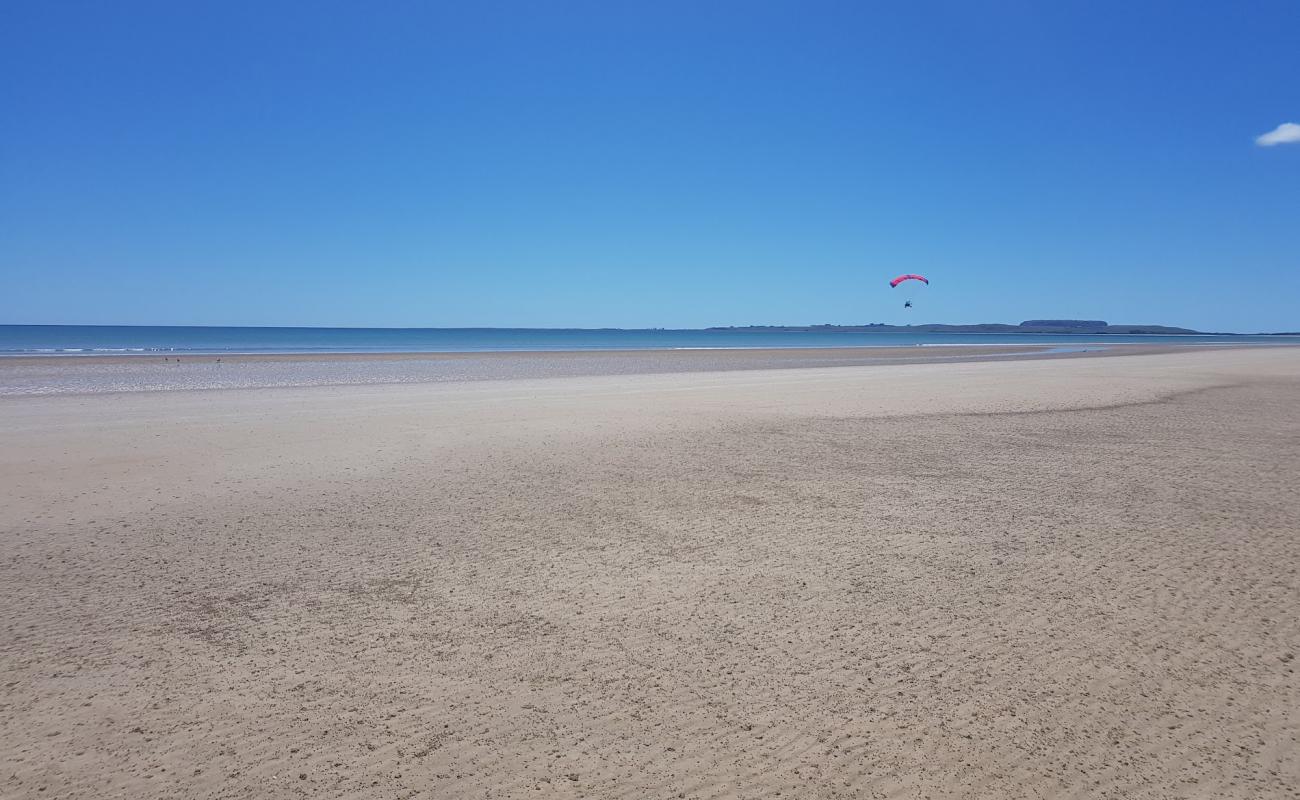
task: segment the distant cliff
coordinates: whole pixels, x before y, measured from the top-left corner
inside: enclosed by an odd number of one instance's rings
[[[1112,325],[1102,320],[1029,320],[1021,323],[1015,328],[1027,332],[1092,333],[1144,334],[1197,334],[1197,331],[1179,327],[1145,324]]]
[[[714,330],[742,329],[747,330],[767,330],[789,332],[811,331],[824,332],[924,332],[947,333],[1014,333],[1037,334],[1049,333],[1072,334],[1148,334],[1189,335],[1200,333],[1191,329],[1161,325],[1141,324],[1129,324],[1113,325],[1101,320],[1028,320],[1017,325],[998,323],[988,323],[965,325],[929,324],[899,326],[876,323],[861,325],[760,326],[735,326],[709,329]]]
[[[1021,322],[1019,327],[1054,327],[1076,329],[1080,328],[1091,329],[1099,329],[1108,327],[1107,321],[1093,320],[1070,320],[1030,320]]]

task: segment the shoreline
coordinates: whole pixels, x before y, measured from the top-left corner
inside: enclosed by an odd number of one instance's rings
[[[524,350],[323,352],[277,352],[183,353],[165,352],[143,353],[63,353],[17,354],[0,356],[0,367],[10,365],[97,364],[125,364],[181,361],[198,363],[305,362],[396,361],[456,361],[476,359],[607,358],[650,355],[729,354],[756,356],[777,354],[798,355],[808,358],[835,356],[852,356],[893,357],[895,351],[951,349],[969,352],[973,349],[990,353],[1005,352],[1010,349],[1028,353],[1059,348],[1051,344],[1009,344],[961,344],[815,347],[709,347]],[[1088,344],[1079,347],[1115,347],[1104,343]]]
[[[1204,352],[1207,348],[1192,346],[1121,344],[1104,346],[1002,345],[977,346],[964,344],[861,348],[782,348],[416,353],[334,353],[165,356],[45,356],[0,358],[0,399],[19,396],[93,395],[137,392],[231,390],[350,385],[432,384],[520,379],[536,379],[885,366],[915,364],[963,364]],[[1247,350],[1254,346],[1215,346],[1214,351]]]
[[[173,352],[104,352],[12,353],[0,354],[0,365],[118,364],[185,361],[199,363],[219,362],[228,363],[283,361],[329,362],[334,361],[457,360],[485,358],[538,358],[615,357],[632,355],[703,354],[731,354],[759,356],[777,354],[809,357],[854,356],[890,358],[905,357],[900,354],[949,350],[972,355],[1065,354],[1080,352],[1152,353],[1204,349],[1237,349],[1300,346],[1300,342],[1259,343],[1253,342],[1172,342],[1146,343],[1089,341],[1075,343],[1011,342],[985,343],[918,343],[882,345],[792,346],[701,346],[568,349],[510,349],[488,350],[400,351]]]

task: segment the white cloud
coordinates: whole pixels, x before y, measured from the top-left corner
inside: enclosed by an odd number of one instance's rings
[[[1271,146],[1290,143],[1300,143],[1300,124],[1287,122],[1280,124],[1277,128],[1256,138],[1256,144],[1260,146]]]

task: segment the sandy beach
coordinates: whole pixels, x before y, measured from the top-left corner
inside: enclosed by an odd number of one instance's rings
[[[950,361],[354,385],[0,398],[0,590],[3,594],[0,794],[6,797],[713,798],[1264,798],[1300,796],[1300,348],[1275,347],[1082,357]]]

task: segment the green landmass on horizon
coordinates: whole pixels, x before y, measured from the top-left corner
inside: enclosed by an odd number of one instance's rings
[[[726,326],[713,327],[708,330],[768,330],[788,332],[812,331],[873,332],[1001,333],[1016,333],[1035,334],[1054,333],[1077,334],[1155,334],[1178,335],[1233,335],[1229,334],[1213,334],[1180,327],[1146,324],[1125,324],[1113,325],[1101,320],[1038,319],[1025,321],[1016,325],[1001,323],[986,323],[959,325],[933,323],[916,325],[892,325],[880,323],[872,323],[861,325],[841,325],[825,324],[801,326],[772,325]]]

